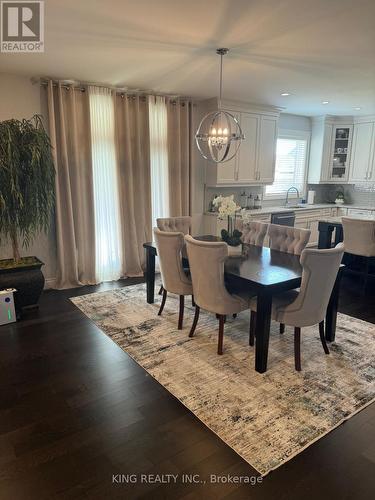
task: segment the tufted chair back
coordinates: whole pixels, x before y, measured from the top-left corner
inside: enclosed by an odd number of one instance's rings
[[[319,323],[324,320],[328,304],[345,249],[343,243],[339,243],[335,248],[322,250],[316,249],[305,249],[302,253],[300,261],[303,269],[302,280],[299,294],[293,302],[286,306],[280,305],[275,312],[275,317],[276,321],[290,325],[301,327],[313,325]]]
[[[191,216],[180,216],[182,217],[158,218],[157,221],[157,226],[159,230],[164,231],[180,232],[185,235],[190,233],[191,225]]]
[[[197,240],[188,235],[185,238],[193,287],[195,303],[200,307],[210,312],[223,315],[239,312],[243,309],[243,303],[240,299],[233,296],[226,289],[224,281],[224,263],[228,256],[228,245],[224,242],[210,242]]]
[[[268,227],[268,223],[256,221],[243,222],[242,220],[239,220],[237,224],[237,228],[243,233],[241,239],[243,243],[258,246],[263,246],[265,237],[267,233]]]
[[[184,247],[184,236],[181,232],[161,231],[157,228],[154,228],[154,238],[156,243],[159,260],[162,279],[164,289],[169,292],[181,295],[192,295],[192,286],[191,281],[185,274],[182,263],[182,250]]]
[[[311,231],[306,229],[299,229],[294,227],[290,227],[282,225],[270,224],[269,226],[268,233],[270,241],[270,248],[276,250],[296,255],[300,255],[305,248],[310,238]]]
[[[342,221],[344,234],[344,243],[346,252],[356,255],[367,257],[371,257],[375,256],[375,220],[367,219],[361,219],[345,217],[342,217]]]

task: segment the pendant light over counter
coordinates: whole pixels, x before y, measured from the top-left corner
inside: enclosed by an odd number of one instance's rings
[[[220,57],[220,80],[218,110],[206,114],[200,123],[195,136],[197,146],[202,156],[208,160],[217,163],[221,163],[226,162],[234,158],[237,153],[242,141],[245,137],[242,131],[238,120],[230,113],[221,109],[222,105],[222,82],[223,56],[227,54],[229,50],[228,48],[220,48],[215,51]]]

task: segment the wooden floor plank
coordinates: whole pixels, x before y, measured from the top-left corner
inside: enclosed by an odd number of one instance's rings
[[[141,278],[72,290],[44,292],[38,311],[29,312],[23,321],[0,327],[0,485],[1,499],[88,498],[163,498],[289,499],[311,498],[368,499],[375,489],[375,404],[370,406],[277,470],[271,473],[257,486],[209,483],[210,474],[255,475],[255,471],[108,338],[69,301],[69,297],[141,282]],[[374,294],[362,297],[360,284],[354,277],[344,277],[339,311],[375,323]],[[177,484],[114,484],[112,474],[162,474],[179,474]],[[181,474],[196,474],[206,481],[196,485],[182,484]]]

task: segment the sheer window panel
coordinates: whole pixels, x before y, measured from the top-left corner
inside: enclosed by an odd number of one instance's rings
[[[167,127],[167,116],[166,99],[162,96],[149,96],[149,115],[150,137],[150,152],[151,174],[152,217],[152,224],[155,228],[157,218],[169,217],[169,187],[168,164]]]
[[[122,257],[119,200],[119,194],[115,145],[114,110],[114,105],[112,93],[110,89],[93,86],[89,86],[90,117],[92,148],[93,178],[94,190],[96,277],[99,282],[120,279],[122,272],[121,267]]]
[[[291,133],[285,134],[280,134],[277,140],[275,178],[273,184],[265,186],[265,199],[277,199],[285,198],[288,189],[293,186],[297,188],[301,197],[305,195],[306,189],[307,161],[309,142],[309,133]],[[291,193],[291,197],[295,197],[296,193]]]

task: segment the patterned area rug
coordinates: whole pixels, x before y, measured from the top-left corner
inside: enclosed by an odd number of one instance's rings
[[[278,324],[273,323],[271,331],[268,370],[264,375],[254,371],[254,349],[248,345],[249,312],[242,313],[235,319],[229,319],[225,326],[223,357],[216,354],[218,322],[215,316],[202,311],[194,339],[189,339],[188,334],[193,318],[192,306],[185,308],[184,330],[178,331],[177,326],[178,298],[173,296],[168,297],[163,315],[157,316],[160,298],[152,305],[146,304],[144,284],[72,298],[72,301],[114,341],[234,450],[263,475],[278,467],[375,400],[375,325],[340,314],[338,318],[336,342],[330,345],[331,355],[324,355],[317,327],[302,328],[302,373],[294,370],[292,329],[287,328],[284,335],[278,334]]]

